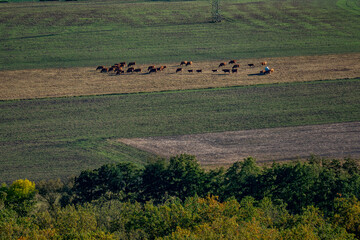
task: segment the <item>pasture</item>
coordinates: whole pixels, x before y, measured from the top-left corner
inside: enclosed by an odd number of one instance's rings
[[[29,2],[0,4],[0,70],[13,69],[49,68],[94,66],[100,63],[107,65],[120,61],[136,61],[142,64],[176,62],[186,58],[196,61],[218,60],[330,54],[360,52],[360,45],[359,5],[357,0],[322,0],[308,1],[276,0],[267,1],[249,0],[235,0],[221,1],[221,12],[225,19],[220,23],[211,23],[211,4],[207,1],[117,1],[111,0],[95,1],[63,2]]]
[[[194,62],[189,66],[181,66],[183,71],[176,73],[176,69],[180,67],[180,62],[159,64],[168,66],[163,71],[149,74],[147,70],[148,65],[136,65],[136,68],[142,68],[142,73],[127,73],[116,76],[114,72],[108,73],[102,73],[94,66],[90,68],[62,68],[13,70],[0,71],[0,83],[2,87],[0,94],[0,100],[72,96],[123,93],[151,92],[175,90],[196,89],[265,84],[291,82],[297,82],[334,79],[355,78],[360,76],[360,53],[347,54],[314,56],[303,56],[280,58],[252,59],[244,59],[238,60],[238,73],[225,73],[221,70],[227,69],[231,70],[234,64],[228,64],[229,59],[225,67],[218,67],[220,61],[202,62]],[[260,63],[266,59],[268,66],[275,69],[275,74],[263,75],[258,73],[265,68]],[[249,67],[248,63],[255,63],[254,67]],[[202,73],[196,73],[197,69],[201,69]],[[188,70],[195,71],[189,74]],[[215,68],[216,72],[212,72]]]
[[[79,173],[83,169],[98,167],[106,162],[133,161],[141,164],[147,161],[152,155],[126,146],[114,140],[118,138],[127,138],[157,136],[165,136],[255,129],[358,121],[360,117],[359,103],[360,79],[271,84],[224,88],[136,94],[120,94],[97,96],[91,96],[0,101],[1,160],[0,176],[4,182],[26,177],[32,179],[63,177]]]

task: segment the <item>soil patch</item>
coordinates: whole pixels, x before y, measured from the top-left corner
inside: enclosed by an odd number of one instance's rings
[[[143,69],[143,73],[134,73],[119,75],[112,73],[101,73],[95,70],[97,66],[82,68],[67,68],[37,69],[6,71],[0,71],[0,100],[21,99],[72,96],[123,93],[148,92],[170,90],[192,89],[218,87],[249,85],[320,80],[352,78],[360,77],[360,53],[349,54],[276,58],[258,59],[246,59],[238,60],[240,67],[238,73],[224,73],[221,69],[231,69],[232,65],[219,68],[220,61],[202,62],[195,62],[190,66],[184,67],[180,73],[174,73],[181,63],[165,64],[157,64],[168,66],[164,71],[152,74],[144,73],[148,65],[135,66]],[[258,73],[265,68],[260,63],[267,60],[269,67],[275,69],[275,73],[264,75]],[[196,73],[196,69],[201,69],[203,73]],[[189,74],[189,68],[195,71]],[[256,67],[248,67],[252,63]],[[216,68],[219,72],[213,72]]]
[[[249,156],[255,157],[258,162],[275,161],[282,161],[307,158],[312,154],[319,156],[330,158],[341,158],[350,157],[360,159],[360,122],[351,122],[349,123],[342,123],[306,126],[278,128],[235,131],[177,136],[122,139],[116,140],[134,147],[165,157],[174,156],[183,153],[195,155],[202,165],[227,165],[245,158]]]

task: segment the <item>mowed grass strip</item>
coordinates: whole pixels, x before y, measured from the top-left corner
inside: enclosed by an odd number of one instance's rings
[[[82,170],[99,166],[107,162],[116,162],[128,160],[141,164],[149,158],[148,154],[108,140],[115,138],[123,138],[176,135],[264,128],[358,121],[360,117],[360,98],[358,93],[360,89],[360,79],[341,80],[278,84],[217,89],[176,91],[172,92],[96,96],[4,101],[0,101],[0,157],[0,181],[7,181],[27,177],[33,179],[63,177],[78,173]]]
[[[354,7],[338,7],[347,5],[343,0],[320,0],[308,1],[274,0],[270,1],[244,0],[221,1],[221,13],[225,19],[220,23],[211,23],[211,4],[207,1],[190,1],[160,2],[146,1],[122,2],[108,1],[56,2],[47,3],[37,2],[0,4],[0,69],[12,69],[92,66],[100,64],[106,65],[121,61],[135,61],[143,63],[177,62],[183,60],[202,61],[206,60],[275,57],[360,52],[360,28],[358,23],[359,9],[354,1],[350,1]]]

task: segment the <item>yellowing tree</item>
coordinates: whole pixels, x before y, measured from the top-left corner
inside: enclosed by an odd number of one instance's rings
[[[14,209],[18,214],[23,216],[27,214],[32,208],[34,204],[34,198],[36,193],[35,184],[35,183],[28,180],[29,179],[22,180],[24,179],[20,179],[18,180],[17,180],[12,183],[7,191],[7,195],[5,201],[5,206]]]

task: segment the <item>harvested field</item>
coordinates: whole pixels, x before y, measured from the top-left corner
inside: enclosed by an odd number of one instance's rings
[[[162,137],[137,138],[129,139],[119,139],[118,141],[140,149],[166,157],[184,153],[195,155],[201,164],[211,166],[227,165],[245,158],[249,156],[255,157],[258,162],[275,161],[280,161],[306,158],[313,154],[320,156],[331,158],[343,158],[347,157],[360,158],[360,122],[352,122],[348,123],[341,123],[293,127],[234,131],[219,133],[212,133]]]
[[[37,69],[6,71],[0,71],[0,81],[1,87],[0,100],[21,99],[70,96],[144,92],[187,89],[208,88],[275,83],[307,81],[331,79],[339,79],[360,77],[360,53],[352,54],[330,55],[258,59],[243,59],[238,61],[240,65],[239,72],[230,74],[222,72],[224,68],[231,69],[229,66],[218,68],[220,61],[204,62],[195,62],[190,66],[184,67],[181,73],[174,73],[180,63],[167,64],[157,64],[157,66],[168,65],[164,71],[150,74],[146,73],[131,73],[117,76],[113,73],[101,73],[95,70],[97,66],[85,68],[67,68]],[[261,61],[267,61],[269,67],[275,69],[274,73],[260,76],[259,72],[265,68],[260,65]],[[195,73],[189,73],[187,69],[193,69]],[[202,69],[202,73],[196,73],[196,69]],[[144,69],[149,65],[136,66]],[[251,62],[256,67],[248,67]],[[212,72],[213,69],[219,69],[219,72]]]

